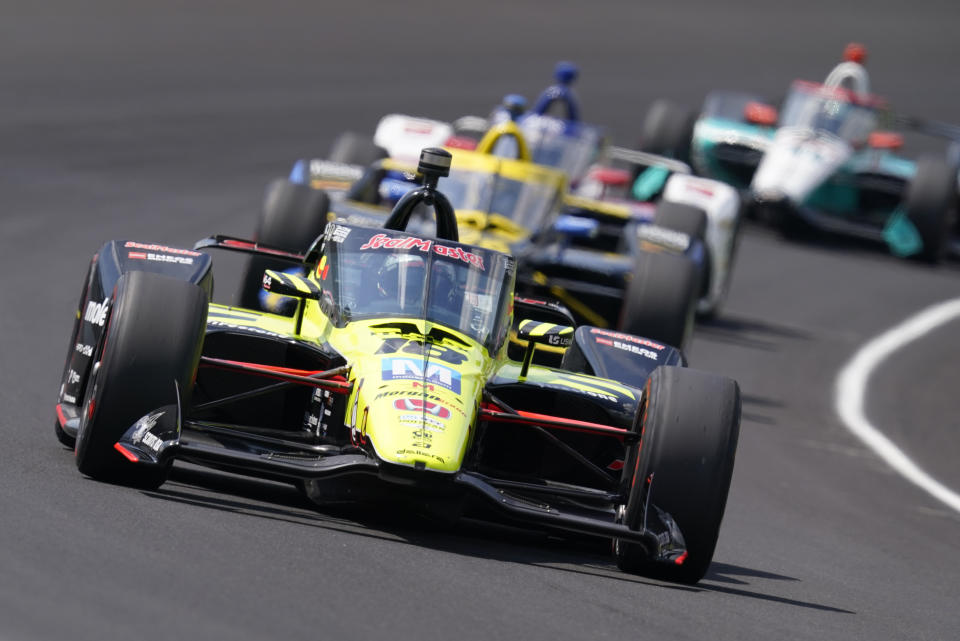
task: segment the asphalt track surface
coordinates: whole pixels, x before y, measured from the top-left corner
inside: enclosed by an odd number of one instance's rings
[[[698,587],[680,587],[620,574],[603,547],[466,524],[451,531],[401,514],[314,510],[286,486],[239,479],[184,466],[157,492],[136,491],[85,480],[52,435],[53,405],[83,270],[90,255],[107,238],[186,244],[213,232],[248,234],[265,184],[298,157],[323,152],[341,129],[369,131],[382,113],[396,111],[446,118],[485,111],[506,92],[539,92],[557,59],[572,58],[583,67],[579,90],[585,113],[629,144],[650,101],[664,95],[695,105],[711,87],[754,89],[778,96],[792,77],[823,77],[850,38],[868,43],[873,85],[908,113],[960,121],[956,2],[793,3],[789,12],[767,3],[526,2],[341,4],[304,2],[24,3],[6,1],[0,7],[0,262],[4,300],[0,316],[0,638],[461,639],[955,639],[960,628],[960,517],[897,476],[843,427],[832,410],[835,374],[863,342],[926,306],[959,295],[960,269],[927,269],[864,246],[841,242],[786,243],[764,229],[746,229],[728,307],[718,322],[700,327],[689,353],[695,366],[735,376],[744,391],[744,414],[736,472],[714,565]],[[930,473],[955,490],[960,488],[959,322],[952,322],[894,355],[871,379],[867,415]]]

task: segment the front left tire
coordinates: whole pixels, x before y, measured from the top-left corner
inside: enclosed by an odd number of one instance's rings
[[[167,469],[135,465],[127,461],[114,449],[114,445],[134,423],[153,410],[175,403],[188,404],[200,357],[206,322],[208,303],[206,292],[195,284],[148,272],[134,271],[121,276],[116,286],[113,306],[104,339],[98,349],[99,359],[93,366],[82,406],[76,445],[76,462],[79,472],[98,480],[138,486],[157,486],[165,480]]]

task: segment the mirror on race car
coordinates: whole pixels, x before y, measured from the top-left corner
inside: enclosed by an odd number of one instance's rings
[[[322,291],[317,285],[305,277],[297,274],[267,269],[264,274],[261,288],[274,294],[306,299],[316,300],[320,298]]]
[[[519,340],[528,342],[520,373],[521,378],[526,376],[537,344],[545,345],[563,350],[571,345],[574,334],[574,327],[527,319],[521,321],[517,329],[517,336]]]
[[[548,345],[559,347],[567,347],[571,344],[574,331],[573,327],[538,321],[528,319],[520,322],[518,329],[518,338],[532,343]]]

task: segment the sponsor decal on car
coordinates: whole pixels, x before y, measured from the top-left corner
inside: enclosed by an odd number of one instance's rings
[[[459,394],[461,390],[461,380],[460,373],[452,369],[433,362],[427,363],[420,359],[404,358],[390,358],[382,360],[382,380],[410,380],[419,381],[424,380]]]
[[[591,328],[591,334],[605,336],[623,341],[628,341],[635,344],[647,347],[660,351],[666,348],[664,345],[655,342],[648,339],[618,332],[597,328]],[[606,340],[603,344],[610,344]],[[600,342],[600,339],[594,339]]]
[[[392,238],[384,234],[376,234],[360,247],[360,250],[377,249],[418,249],[422,252],[428,252],[432,249],[436,254],[443,256],[460,260],[482,270],[485,269],[482,256],[465,250],[460,247],[452,247],[439,244],[432,240],[413,237]]]
[[[426,392],[416,400],[423,399],[437,403],[444,403],[443,407],[455,411],[462,416],[466,416],[465,412],[454,403],[448,404],[451,399],[445,399],[437,395]],[[410,395],[410,390],[405,388],[401,390],[392,390],[379,392],[376,396],[374,400],[385,398],[405,397]],[[423,385],[416,381],[412,381],[412,387],[423,389],[427,389],[431,392],[435,391],[433,385]],[[457,404],[460,399],[453,399]]]
[[[401,398],[394,401],[394,407],[399,410],[411,411],[414,410],[423,410],[424,413],[428,413],[440,419],[445,419],[449,418],[451,414],[449,409],[444,406],[437,403],[425,400],[421,398]]]
[[[75,395],[65,394],[66,393],[62,394],[62,398],[65,402],[66,401],[75,405],[77,402]]]
[[[200,252],[154,244],[145,244],[132,241],[127,241],[124,246],[126,249],[138,249],[155,252],[161,252],[169,254],[173,254],[187,256],[198,257],[202,255]]]
[[[433,460],[442,465],[445,464],[445,458],[441,456],[426,452],[421,449],[412,448],[410,449],[404,448],[396,451],[396,456],[415,456]]]
[[[654,360],[658,360],[658,356],[657,352],[629,343],[618,341],[611,341],[613,347],[620,350],[630,352]]]
[[[146,252],[128,252],[128,258],[176,264],[193,265],[193,258],[177,255],[162,254]]]
[[[363,174],[363,169],[352,165],[336,162],[317,159],[310,160],[309,169],[311,178],[316,178],[340,180],[347,182],[352,182],[360,179]]]
[[[163,410],[154,412],[143,417],[135,424],[135,429],[131,437],[131,441],[135,444],[141,444],[145,446],[155,453],[159,451],[163,443],[161,439],[149,431],[156,425],[158,421],[165,413]]]
[[[74,384],[80,382],[80,376],[74,369],[69,369],[67,376],[67,384]]]
[[[92,356],[93,350],[93,346],[77,342],[75,346],[75,351],[79,353],[84,356],[88,357]]]
[[[691,241],[691,237],[687,234],[655,225],[648,224],[638,226],[636,234],[639,240],[653,243],[660,246],[680,252],[684,252],[689,248]]]
[[[94,301],[89,301],[84,316],[85,321],[98,326],[103,327],[106,321],[106,317],[109,307],[109,297],[101,303],[98,303]]]
[[[414,425],[419,426],[423,425],[428,429],[432,429],[435,431],[444,431],[444,424],[430,416],[421,414],[405,414],[403,415],[399,415],[398,422],[402,424]]]
[[[347,238],[351,230],[347,227],[340,225],[335,225],[332,229],[330,233],[330,238],[332,242],[341,243]]]

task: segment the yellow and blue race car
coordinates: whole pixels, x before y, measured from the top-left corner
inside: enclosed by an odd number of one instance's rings
[[[550,321],[553,308],[514,297],[516,262],[511,255],[460,242],[456,216],[436,181],[449,170],[450,155],[440,149],[426,149],[418,166],[426,184],[402,197],[382,228],[331,222],[306,254],[296,254],[233,237],[211,237],[188,249],[131,241],[108,241],[93,259],[81,295],[57,403],[56,437],[73,448],[78,469],[89,477],[143,487],[162,484],[174,459],[294,484],[318,504],[388,498],[454,515],[475,512],[544,531],[575,532],[610,539],[620,568],[690,584],[701,579],[711,562],[733,470],[740,418],[740,390],[732,379],[685,368],[679,351],[644,337],[588,326],[575,329]],[[261,287],[299,301],[292,316],[209,303],[213,249],[238,251],[300,265],[302,276],[270,269],[256,278]],[[432,238],[407,231],[407,224],[424,203],[436,208],[436,234]],[[564,349],[561,368],[539,365],[538,345]],[[512,327],[528,345],[521,361],[507,358],[507,336]]]
[[[515,255],[518,263],[517,288],[523,295],[558,300],[571,311],[576,322],[647,336],[683,349],[692,329],[697,300],[705,284],[708,260],[703,238],[703,212],[693,211],[701,223],[701,233],[690,234],[651,222],[647,216],[634,216],[630,207],[569,195],[566,172],[534,162],[524,137],[515,121],[507,120],[492,126],[474,150],[451,148],[453,159],[450,175],[439,184],[452,202],[464,241]],[[259,240],[294,251],[302,251],[329,220],[380,226],[393,205],[418,184],[416,165],[402,158],[383,158],[361,172],[354,166],[319,159],[298,161],[289,179],[280,179],[271,183],[256,234]],[[248,285],[239,299],[243,305],[256,306],[258,299],[270,309],[278,310],[279,299],[266,297]],[[412,223],[420,234],[433,234],[432,217],[414,216]],[[262,271],[267,262],[252,262],[250,272]]]

